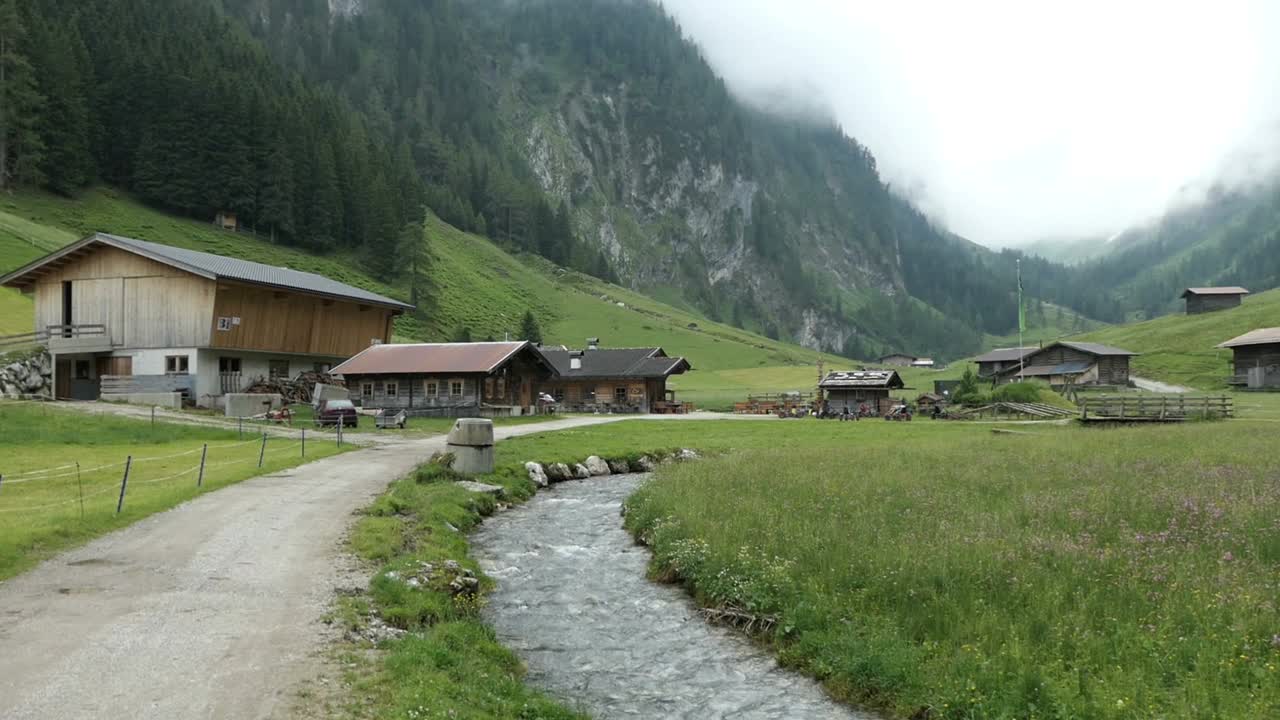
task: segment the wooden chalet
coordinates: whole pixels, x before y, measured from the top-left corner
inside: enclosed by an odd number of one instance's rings
[[[919,359],[914,356],[902,353],[893,353],[881,357],[878,361],[879,364],[884,365],[898,367],[908,367]]]
[[[1129,382],[1129,360],[1137,353],[1096,343],[1058,341],[1024,356],[1021,367],[1014,361],[994,377],[998,383],[1018,382],[1020,378],[1044,380],[1054,387],[1072,385],[1094,385],[1127,386]]]
[[[128,399],[142,393],[178,393],[201,406],[216,405],[224,394],[238,392],[258,378],[291,377],[302,371],[328,371],[330,367],[376,343],[390,342],[393,318],[413,306],[311,273],[101,233],[85,238],[0,277],[0,285],[16,288],[34,297],[35,316],[30,340],[45,345],[53,357],[55,396],[60,399]]]
[[[1186,314],[1191,315],[1228,309],[1240,306],[1245,295],[1249,294],[1248,290],[1242,287],[1233,286],[1211,287],[1187,288],[1181,296],[1186,302]]]
[[[839,413],[846,409],[851,414],[857,413],[863,406],[877,414],[886,414],[893,406],[890,391],[904,388],[904,383],[896,370],[878,370],[834,371],[829,373],[820,381],[819,386],[825,397],[825,405],[830,411]]]
[[[936,393],[923,393],[917,397],[916,401],[917,411],[922,414],[932,411],[934,407],[946,406],[946,399],[943,395]]]
[[[1041,348],[1032,346],[1033,347],[1009,348],[997,348],[973,359],[978,366],[978,377],[985,379],[992,379],[1010,367],[1018,367],[1021,361]]]
[[[549,382],[546,389],[563,409],[572,411],[635,412],[652,412],[679,411],[683,409],[666,386],[669,377],[693,369],[683,357],[669,357],[661,347],[605,349],[591,345],[586,350],[542,349],[541,353],[556,370],[556,377]]]
[[[555,376],[555,370],[531,342],[509,342],[390,344],[370,347],[331,370],[345,380],[352,400],[361,408],[399,411],[418,416],[479,417],[536,414],[542,385]]]
[[[1257,329],[1222,343],[1216,347],[1233,350],[1233,376],[1229,384],[1247,387],[1253,389],[1280,387],[1280,327]]]

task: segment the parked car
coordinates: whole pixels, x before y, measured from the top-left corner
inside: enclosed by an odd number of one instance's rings
[[[346,399],[335,399],[325,401],[315,414],[315,426],[337,425],[341,423],[344,427],[358,427],[358,420],[359,416],[353,403]]]

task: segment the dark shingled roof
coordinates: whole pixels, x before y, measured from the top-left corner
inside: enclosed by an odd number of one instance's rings
[[[899,389],[905,386],[899,375],[895,370],[859,370],[857,371],[832,371],[820,381],[819,387],[827,389],[834,388],[854,388],[858,387]]]
[[[980,363],[991,362],[1001,362],[1017,360],[1039,350],[1039,347],[1031,346],[1033,347],[1011,348],[998,348],[974,358],[974,362]]]
[[[1223,286],[1219,287],[1199,287],[1187,288],[1184,292],[1181,297],[1185,298],[1191,295],[1242,295],[1249,294],[1248,290],[1242,287],[1236,286]]]
[[[411,305],[316,274],[280,267],[98,232],[0,278],[0,285],[25,284],[31,281],[24,278],[44,265],[95,244],[112,246],[212,280],[225,279],[309,293],[399,309],[413,309]]]
[[[655,378],[682,373],[692,368],[684,358],[667,356],[661,347],[653,348],[615,348],[578,351],[544,348],[539,350],[563,379],[621,378]],[[574,354],[582,357],[582,367],[578,369],[571,368],[571,358]]]
[[[1280,327],[1266,328],[1254,330],[1222,343],[1216,346],[1220,348],[1232,348],[1244,346],[1263,344],[1280,344]]]
[[[1130,351],[1096,343],[1065,341],[1058,341],[1046,347],[1046,349],[1059,345],[1097,356],[1133,356],[1138,354]]]

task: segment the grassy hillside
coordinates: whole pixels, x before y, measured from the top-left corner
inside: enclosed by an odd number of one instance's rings
[[[707,320],[704,316],[580,274],[561,269],[535,256],[513,256],[484,238],[465,233],[433,218],[426,230],[433,256],[430,296],[416,317],[403,317],[396,324],[397,341],[446,340],[463,326],[478,340],[516,332],[525,309],[531,309],[542,324],[545,342],[582,346],[587,337],[599,337],[606,347],[661,345],[671,353],[688,356],[696,371],[677,379],[674,385],[696,403],[723,406],[751,391],[805,389],[812,387],[818,353]],[[265,237],[221,231],[208,224],[177,218],[153,211],[110,189],[96,189],[76,201],[37,193],[21,193],[0,199],[0,270],[9,270],[90,232],[103,231],[318,273],[389,296],[407,299],[408,291],[399,281],[385,282],[366,275],[352,258],[340,255],[320,257],[269,242]],[[0,334],[30,330],[30,301],[11,291],[0,291]],[[824,356],[829,368],[851,366],[850,361]]]
[[[1240,308],[1192,316],[1181,314],[1169,315],[1148,321],[1111,327],[1082,335],[1078,339],[1100,342],[1141,353],[1132,363],[1133,373],[1140,376],[1202,389],[1223,389],[1225,380],[1230,373],[1231,350],[1216,349],[1217,344],[1253,329],[1280,325],[1280,289],[1248,296]]]

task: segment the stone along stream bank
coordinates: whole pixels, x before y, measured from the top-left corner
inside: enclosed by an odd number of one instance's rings
[[[733,630],[706,624],[691,599],[679,588],[650,582],[645,576],[649,555],[622,527],[621,504],[648,476],[638,474],[607,476],[561,483],[541,492],[524,505],[485,522],[471,537],[473,552],[497,585],[484,612],[501,640],[529,666],[528,682],[597,718],[747,718],[761,720],[812,718],[870,719],[829,699],[815,682],[780,668],[770,654]]]

